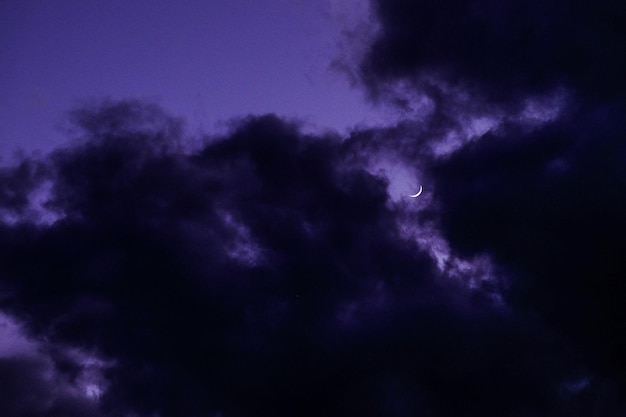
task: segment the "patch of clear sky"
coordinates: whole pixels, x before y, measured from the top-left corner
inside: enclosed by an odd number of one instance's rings
[[[329,68],[339,52],[338,43],[345,24],[358,21],[360,12],[353,1],[343,3],[333,0],[217,0],[208,2],[197,0],[111,0],[106,2],[87,0],[26,0],[0,3],[0,131],[0,154],[4,158],[18,149],[47,151],[66,140],[62,130],[64,114],[83,100],[103,98],[139,98],[158,103],[168,112],[185,120],[191,133],[215,130],[219,123],[232,117],[272,112],[282,116],[299,118],[311,126],[343,131],[355,125],[372,125],[385,118],[367,103],[361,91],[351,87],[346,76]]]

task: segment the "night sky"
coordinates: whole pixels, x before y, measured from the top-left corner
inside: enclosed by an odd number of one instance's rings
[[[334,416],[387,417],[626,417],[626,3],[620,0],[350,0],[112,1],[26,1],[0,3],[0,350],[0,417],[253,417]]]

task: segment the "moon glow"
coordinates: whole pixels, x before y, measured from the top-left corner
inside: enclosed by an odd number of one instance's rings
[[[415,198],[417,197],[422,193],[423,189],[423,188],[420,184],[420,188],[418,192],[419,193],[413,194],[415,195],[411,195],[408,197]]]

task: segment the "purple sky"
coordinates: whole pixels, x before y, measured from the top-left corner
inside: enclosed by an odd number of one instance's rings
[[[276,0],[154,1],[136,1],[29,0],[1,2],[0,9],[0,86],[0,148],[5,155],[19,148],[48,150],[65,138],[59,130],[65,113],[84,99],[111,98],[141,98],[156,102],[173,114],[184,117],[191,132],[215,130],[217,122],[238,116],[271,112],[301,119],[312,126],[343,130],[356,124],[371,124],[381,117],[365,102],[362,92],[351,87],[346,76],[329,67],[338,54],[341,31],[354,26],[365,15],[363,2],[327,0]]]

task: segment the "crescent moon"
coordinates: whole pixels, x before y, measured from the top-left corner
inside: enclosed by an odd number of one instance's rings
[[[420,188],[418,192],[419,193],[413,194],[415,195],[411,195],[408,197],[415,198],[417,197],[422,193],[423,189],[423,188],[420,184]]]

